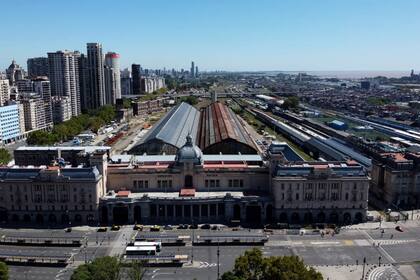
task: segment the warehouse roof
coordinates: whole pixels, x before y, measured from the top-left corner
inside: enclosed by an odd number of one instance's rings
[[[199,130],[197,134],[197,144],[205,153],[205,149],[214,144],[222,142],[229,139],[234,140],[240,143],[247,145],[253,149],[256,150],[254,143],[247,133],[239,119],[233,111],[223,104],[218,102],[215,102],[201,111]]]
[[[110,157],[112,163],[128,163],[133,161],[135,163],[141,163],[162,162],[174,162],[176,155],[143,155],[139,156],[125,155],[114,155]],[[207,155],[202,155],[203,161],[208,163],[213,162],[262,162],[263,160],[261,156],[257,154],[253,155],[229,154],[225,154]]]
[[[174,146],[180,149],[185,144],[187,135],[191,135],[191,136],[195,142],[195,136],[197,132],[200,112],[189,104],[183,102],[173,108],[151,128],[149,132],[145,136],[136,146],[155,140],[159,140],[163,142]]]
[[[334,124],[339,126],[343,126],[346,124],[343,122],[338,120],[334,120],[330,122],[330,124]]]

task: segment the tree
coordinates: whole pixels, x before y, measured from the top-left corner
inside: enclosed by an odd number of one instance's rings
[[[27,142],[30,145],[40,145],[42,146],[51,145],[53,144],[58,140],[55,134],[48,132],[39,130],[31,133],[28,135]]]
[[[307,268],[301,259],[296,256],[287,256],[263,257],[260,249],[253,249],[252,250],[246,251],[245,254],[236,259],[233,271],[228,271],[222,275],[222,280],[269,280],[273,279],[280,280],[322,280],[323,278],[321,274],[312,268]]]
[[[291,96],[286,99],[282,105],[283,109],[294,109],[298,108],[299,104],[299,98],[295,96]]]
[[[77,268],[73,273],[70,280],[117,280],[119,275],[120,267],[120,261],[115,257],[106,256],[106,257],[97,258],[91,263],[82,265]]]
[[[143,264],[139,262],[133,261],[128,271],[128,279],[131,280],[139,280],[143,279],[143,278],[145,271],[143,268]]]
[[[132,100],[128,98],[123,98],[123,107],[127,109],[131,108],[131,106]]]
[[[193,106],[194,104],[195,106],[198,102],[198,100],[196,96],[184,96],[179,99],[179,102],[185,102]]]
[[[12,159],[11,155],[10,154],[6,149],[2,148],[0,148],[0,164],[5,165],[7,165]]]
[[[3,262],[0,262],[0,280],[8,280],[9,278],[9,273],[7,265]]]
[[[138,280],[142,280],[145,272],[142,263],[138,262],[134,262],[127,266],[125,263],[124,270],[121,262],[118,258],[114,257],[107,256],[105,257],[96,258],[92,263],[82,265],[77,268],[73,273],[70,280],[117,280],[121,279]]]
[[[99,117],[92,117],[88,122],[88,128],[94,132],[97,133],[100,128],[105,124],[105,121]]]
[[[69,120],[59,124],[55,125],[51,132],[41,131],[37,131],[30,133],[27,139],[27,143],[30,145],[51,145],[59,141],[66,141],[71,139],[78,134],[87,129],[91,129],[95,132],[103,125],[112,121],[116,116],[114,107],[110,105],[106,105],[98,109],[89,111],[87,114],[82,114],[76,117],[73,117]]]

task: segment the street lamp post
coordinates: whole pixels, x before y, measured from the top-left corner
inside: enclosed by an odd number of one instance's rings
[[[193,219],[191,219],[192,231],[192,237],[191,252],[191,264],[193,264],[194,254],[194,237],[195,239],[194,224]]]
[[[219,243],[219,239],[218,238],[217,249],[217,280],[221,279],[220,278],[220,263],[219,259],[220,253]]]
[[[366,258],[365,256],[363,259],[363,265],[362,278],[361,279],[363,280],[365,272]]]
[[[381,266],[381,256],[379,256],[378,259],[378,266]]]
[[[86,241],[85,246],[84,250],[85,248],[84,252],[85,250],[84,254],[85,252],[85,265],[87,262],[87,253],[88,243],[88,239],[86,236]]]

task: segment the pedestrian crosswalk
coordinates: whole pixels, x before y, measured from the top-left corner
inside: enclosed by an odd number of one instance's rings
[[[388,267],[381,266],[383,267],[377,267],[370,271],[365,279],[370,280],[401,280],[403,279],[399,273],[395,268],[391,266],[386,266]]]
[[[388,240],[376,240],[376,243],[379,243],[381,246],[386,245],[396,245],[410,243],[415,242],[417,241],[413,239],[407,240],[400,240],[390,239]]]
[[[381,239],[373,240],[375,239],[370,240],[362,239],[357,239],[359,240],[354,240],[354,243],[359,246],[373,246],[371,245],[380,246],[395,245],[411,243],[415,242],[418,240],[410,239],[399,240],[393,239]]]
[[[371,240],[365,239],[356,239],[352,240],[348,239],[349,240],[316,240],[318,241],[310,240],[301,241],[281,240],[271,240],[264,246],[271,247],[304,247],[308,246],[313,247],[320,247],[343,246],[362,246],[360,247],[376,245],[375,246],[381,245],[379,246],[396,245],[417,242],[417,240],[413,239],[406,239],[402,240],[392,239],[380,239],[376,240],[372,239]]]

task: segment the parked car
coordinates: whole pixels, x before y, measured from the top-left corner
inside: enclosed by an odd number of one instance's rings
[[[143,231],[141,230],[143,230],[143,226],[139,224],[135,224],[137,225],[134,225],[133,230]]]
[[[178,225],[177,229],[188,229],[188,225],[184,224],[180,224],[182,225]]]
[[[113,225],[111,228],[112,231],[119,231],[120,230],[120,226],[118,225]]]
[[[198,229],[198,226],[194,224],[193,224],[188,227],[191,229]]]
[[[203,224],[201,227],[201,229],[210,229],[211,227],[211,225],[209,224]]]
[[[106,227],[102,227],[98,228],[97,232],[105,232],[109,229]]]
[[[151,227],[150,230],[150,231],[157,232],[161,230],[161,227],[157,225],[155,225]]]
[[[170,225],[166,225],[162,228],[165,230],[171,230],[174,228]]]

